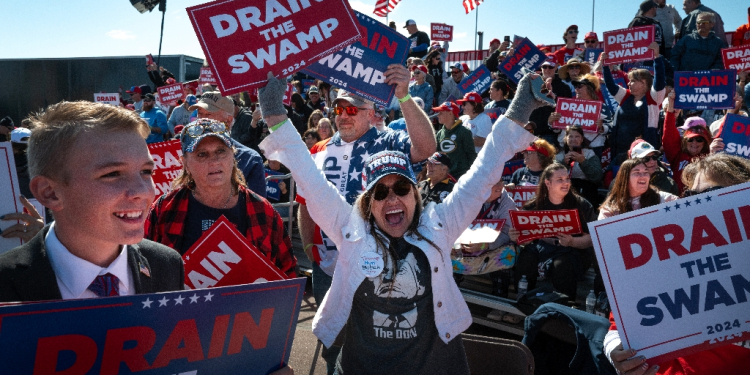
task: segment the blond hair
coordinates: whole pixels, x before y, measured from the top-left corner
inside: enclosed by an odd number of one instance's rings
[[[28,157],[30,177],[44,176],[67,183],[70,177],[65,167],[69,156],[69,151],[82,133],[93,131],[117,131],[138,133],[144,139],[149,135],[150,131],[148,124],[133,111],[111,105],[82,101],[68,102],[64,101],[49,106],[43,111],[33,114],[29,119],[32,126],[32,132],[28,145]]]

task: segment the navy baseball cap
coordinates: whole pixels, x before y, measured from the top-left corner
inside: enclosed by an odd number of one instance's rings
[[[396,151],[381,151],[369,157],[365,162],[365,167],[363,171],[363,186],[365,191],[369,191],[382,178],[391,174],[397,174],[403,176],[413,184],[416,185],[416,179],[409,158],[404,153]]]
[[[185,126],[180,134],[181,147],[184,153],[192,153],[200,142],[207,137],[212,136],[218,138],[224,142],[228,148],[232,148],[232,143],[230,137],[226,130],[226,125],[222,122],[210,119],[202,118],[194,121]]]

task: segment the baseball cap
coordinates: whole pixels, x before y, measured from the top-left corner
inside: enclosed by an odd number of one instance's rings
[[[187,95],[186,100],[187,104],[190,106],[195,105],[197,102],[197,98],[195,95],[189,94],[191,95]]]
[[[196,104],[190,106],[189,109],[191,111],[200,108],[206,109],[210,112],[215,112],[221,110],[227,113],[232,114],[234,113],[234,102],[229,98],[222,96],[220,92],[216,91],[209,92],[203,93],[200,99]]]
[[[152,101],[155,101],[155,97],[152,93],[148,93],[144,95],[143,94],[143,99],[148,99]]]
[[[698,116],[694,116],[692,117],[688,117],[680,128],[680,129],[685,130],[687,130],[692,127],[703,126],[701,127],[706,127],[706,121],[702,118]]]
[[[8,128],[13,129],[15,128],[13,120],[8,116],[6,116],[0,120],[0,126],[4,126]]]
[[[17,128],[11,131],[11,142],[14,143],[24,144],[28,144],[29,137],[31,136],[31,130],[26,128]]]
[[[551,54],[546,54],[546,58],[542,65],[550,65],[554,67],[557,66],[556,62],[555,57],[554,55],[550,53]]]
[[[460,110],[458,106],[454,103],[449,101],[446,101],[438,107],[434,107],[431,109],[435,112],[447,111],[451,111],[455,117],[458,117]]]
[[[499,43],[497,44],[501,43],[499,39],[497,38],[495,38],[491,40],[489,44],[491,45],[495,43]]]
[[[463,71],[463,67],[461,63],[457,63],[450,65],[450,69],[456,69],[460,71]]]
[[[319,95],[319,91],[318,88],[315,86],[311,86],[308,91],[308,94],[314,93],[318,93]]]
[[[591,31],[585,34],[584,39],[587,39],[592,38],[597,40],[598,42],[598,36],[595,32]]]
[[[365,162],[365,167],[363,171],[363,186],[365,191],[369,191],[379,180],[388,175],[393,174],[398,174],[410,181],[412,184],[416,185],[416,179],[413,172],[409,158],[404,153],[396,151],[381,151],[369,157]]]
[[[481,95],[475,92],[468,92],[463,98],[463,99],[456,100],[457,105],[461,105],[467,102],[480,103],[482,102],[482,98]]]
[[[711,141],[712,137],[709,135],[708,131],[705,126],[692,126],[686,130],[683,136],[687,139],[698,137],[703,137],[707,141]]]
[[[332,105],[335,106],[337,102],[343,100],[348,102],[354,106],[361,107],[374,108],[374,104],[372,101],[365,99],[353,94],[352,92],[341,89],[339,89],[338,96],[334,101]]]
[[[570,30],[578,30],[578,26],[574,24],[575,25],[571,25],[566,29],[566,33]]]
[[[412,98],[420,108],[424,110],[424,106],[425,104],[423,99],[419,97],[412,97]]]
[[[434,154],[427,159],[430,163],[435,164],[439,164],[444,165],[450,168],[452,164],[452,162],[450,158],[447,154],[443,154],[438,152],[435,152]]]
[[[416,23],[413,19],[409,19],[408,21],[407,19],[405,26],[402,28],[405,28],[410,25],[416,25]]]
[[[637,159],[642,158],[649,155],[649,154],[655,152],[659,152],[651,144],[641,139],[637,139],[632,143],[629,151],[628,152],[629,158],[633,159]]]
[[[132,94],[134,93],[141,94],[141,88],[137,86],[132,86],[130,89],[125,91],[127,94]]]
[[[232,145],[229,135],[226,131],[226,125],[222,122],[210,119],[202,118],[194,121],[185,126],[180,134],[180,139],[182,151],[190,153],[193,152],[200,142],[207,137],[216,137],[223,141],[230,149]]]

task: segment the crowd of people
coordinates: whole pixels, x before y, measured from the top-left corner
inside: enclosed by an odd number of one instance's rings
[[[119,296],[183,289],[184,272],[181,257],[223,215],[286,276],[295,278],[297,262],[283,218],[294,214],[305,254],[312,263],[312,293],[319,307],[312,328],[322,343],[328,374],[361,373],[469,373],[461,341],[456,339],[471,323],[471,316],[458,288],[466,275],[484,275],[492,281],[492,294],[505,299],[524,282],[531,291],[543,280],[565,298],[560,302],[575,306],[579,282],[592,267],[595,271],[594,289],[600,300],[606,296],[587,223],[710,190],[750,181],[750,161],[725,154],[723,139],[716,137],[727,114],[748,115],[748,71],[737,71],[735,107],[728,110],[676,110],[673,72],[723,69],[721,49],[728,46],[721,17],[698,0],[683,1],[684,18],[665,0],[643,0],[629,26],[655,25],[654,59],[634,68],[607,64],[603,54],[591,65],[584,52],[599,45],[598,34],[587,31],[580,49],[578,25],[570,25],[562,34],[564,45],[553,52],[540,44],[547,57],[538,70],[515,83],[496,66],[515,49],[509,38],[491,40],[484,64],[492,73],[492,83],[485,92],[460,93],[459,87],[472,72],[466,63],[446,63],[448,43],[431,42],[412,19],[405,23],[411,42],[407,64],[391,64],[384,73],[386,83],[395,87],[393,101],[384,106],[298,72],[284,81],[269,74],[268,85],[255,92],[224,96],[209,84],[191,88],[174,107],[159,103],[155,88],[176,82],[173,74],[153,64],[146,66],[151,83],[131,87],[120,107],[79,101],[54,104],[16,125],[8,116],[0,121],[0,134],[12,143],[24,212],[6,214],[2,220],[19,220],[0,235],[24,239],[25,245],[0,256],[0,301],[33,301],[97,297],[102,284],[115,285]],[[631,350],[623,350],[614,323],[602,350],[620,374],[687,374],[697,367],[731,375],[750,362],[750,348],[736,345],[703,352],[661,364],[651,364]],[[518,245],[519,231],[510,224],[509,212],[516,210],[578,210],[582,235],[561,234]],[[154,198],[147,144],[179,140],[182,169],[167,194]],[[555,127],[561,116],[550,104],[561,97],[603,102],[595,132],[585,131],[581,126]],[[495,242],[454,244],[474,220],[506,219]],[[280,182],[281,198],[266,198],[266,171],[292,175],[299,189],[294,197],[285,181]],[[153,280],[146,289],[127,271],[134,259],[146,259]],[[22,265],[32,271],[39,286],[31,295],[13,287]],[[535,196],[518,208],[511,193],[520,186],[534,186]],[[741,25],[731,42],[733,46],[750,44],[750,25]],[[494,310],[487,318],[518,324],[522,317]],[[506,160],[522,160],[524,165],[502,180]],[[270,202],[298,202],[297,212],[279,211]],[[364,272],[357,264],[363,256],[378,259],[374,268]],[[289,106],[281,102],[289,81],[294,89]],[[37,199],[48,212],[38,212],[28,201]],[[541,92],[535,92],[533,80],[541,80]],[[481,255],[494,262],[475,264]],[[499,116],[496,122],[485,111]]]

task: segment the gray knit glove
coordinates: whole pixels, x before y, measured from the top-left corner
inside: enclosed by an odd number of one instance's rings
[[[545,105],[549,105],[550,104],[536,98],[533,92],[533,81],[540,80],[538,81],[543,82],[540,76],[532,80],[528,72],[519,82],[514,98],[504,116],[525,125],[528,121],[531,113],[536,109]]]
[[[284,94],[287,88],[287,84],[284,80],[278,79],[270,72],[268,74],[268,82],[266,86],[258,90],[258,99],[261,110],[262,117],[267,117],[277,115],[287,115],[287,110],[284,108],[283,101]]]

